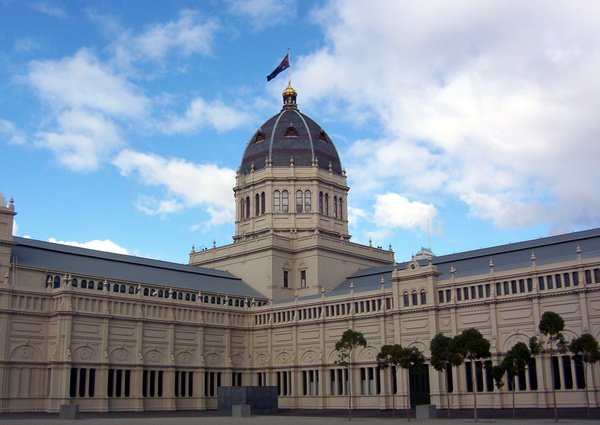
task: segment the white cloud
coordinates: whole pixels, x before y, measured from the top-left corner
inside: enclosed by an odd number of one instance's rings
[[[7,120],[0,119],[0,134],[3,134],[7,136],[9,144],[22,145],[26,143],[27,137],[25,133],[17,129],[13,123]]]
[[[120,254],[128,255],[128,251],[124,248],[107,239],[102,241],[103,240],[94,240],[87,242],[82,243],[71,241],[58,241],[51,237],[48,241],[54,243],[77,247],[102,251],[115,253]]]
[[[351,124],[382,129],[370,140],[357,142],[351,147],[346,165],[355,181],[354,192],[371,193],[392,186],[412,199],[460,199],[469,206],[473,215],[489,220],[502,227],[531,226],[542,223],[572,227],[600,224],[597,189],[600,184],[600,145],[597,140],[600,128],[597,112],[600,108],[600,46],[597,42],[597,22],[589,17],[600,15],[600,4],[590,0],[574,8],[563,2],[453,2],[429,4],[418,1],[399,2],[347,0],[332,2],[312,15],[325,31],[327,43],[322,49],[299,59],[295,74],[295,86],[302,87],[303,101],[316,107],[341,112]]]
[[[57,119],[59,128],[57,132],[37,132],[35,146],[50,149],[61,164],[74,171],[96,171],[102,162],[122,144],[118,127],[112,122],[101,115],[78,110],[69,110],[60,114]]]
[[[151,197],[142,198],[137,204],[138,208],[149,214],[166,214],[178,211],[182,208],[200,206],[206,209],[211,216],[210,224],[217,224],[233,221],[235,204],[231,192],[235,179],[235,171],[209,164],[196,164],[177,158],[166,159],[157,155],[141,153],[130,150],[123,150],[113,162],[123,176],[137,175],[140,181],[145,185],[163,187],[167,193],[165,200],[157,200]]]
[[[251,120],[247,113],[228,106],[219,101],[207,102],[201,98],[196,98],[190,104],[183,117],[172,117],[159,127],[167,134],[180,133],[189,133],[197,131],[206,126],[210,126],[219,131],[227,131],[246,124]]]
[[[68,17],[68,14],[62,9],[48,2],[35,2],[30,4],[30,9],[58,18],[63,19]]]
[[[137,117],[144,114],[150,102],[136,87],[127,81],[124,77],[117,74],[109,67],[104,65],[87,49],[82,49],[72,57],[68,57],[58,61],[34,61],[30,64],[29,81],[42,97],[49,100],[58,108],[91,109],[116,117]]]
[[[374,209],[374,220],[379,226],[384,227],[410,229],[415,229],[419,228],[424,231],[428,231],[428,222],[432,222],[439,213],[434,205],[413,201],[395,193],[387,193],[385,194],[376,195]]]
[[[205,19],[196,11],[185,9],[180,12],[177,20],[172,20],[164,24],[156,23],[146,28],[144,32],[138,35],[132,35],[130,31],[123,32],[114,47],[116,52],[117,60],[121,66],[125,66],[130,62],[137,60],[143,60],[164,61],[169,53],[174,51],[185,58],[195,54],[210,55],[215,35],[220,27],[216,21],[209,19]]]
[[[250,18],[253,25],[257,29],[274,26],[280,23],[295,17],[297,8],[296,0],[229,0],[230,5],[229,10],[230,13]]]

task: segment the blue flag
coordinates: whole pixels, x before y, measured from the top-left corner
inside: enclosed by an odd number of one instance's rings
[[[289,60],[289,53],[288,53],[279,65],[272,73],[267,76],[267,81],[271,81],[273,79],[280,73],[286,69],[290,67]]]

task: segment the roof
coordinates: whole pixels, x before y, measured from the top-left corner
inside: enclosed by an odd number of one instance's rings
[[[60,273],[93,277],[122,282],[132,282],[157,286],[178,288],[248,297],[267,298],[238,278],[227,272],[145,258],[99,251],[19,237],[13,237],[16,245],[12,247],[13,260],[18,267],[30,267]]]
[[[581,248],[581,254],[584,258],[591,255],[600,255],[600,228],[588,230],[508,244],[447,255],[432,257],[432,264],[436,266],[441,275],[440,280],[449,279],[451,266],[456,270],[455,276],[462,277],[488,273],[491,259],[495,271],[502,271],[531,266],[532,255],[535,255],[536,264],[541,265],[555,262],[572,260],[577,257],[577,247]],[[391,277],[394,265],[388,265],[359,271],[328,293],[334,295],[350,293],[350,286],[353,282],[355,292],[369,291],[379,288],[381,284],[381,277],[387,283]],[[408,262],[397,263],[397,270],[406,269]],[[419,264],[426,265],[429,260],[418,260]]]
[[[297,107],[285,107],[281,112],[275,115],[265,122],[254,134],[249,141],[243,155],[240,172],[248,173],[252,170],[264,169],[269,158],[272,166],[289,167],[291,158],[293,158],[294,166],[311,167],[315,158],[318,162],[318,167],[328,171],[331,163],[332,173],[342,174],[341,162],[337,151],[331,139],[320,126],[309,117],[299,112]]]

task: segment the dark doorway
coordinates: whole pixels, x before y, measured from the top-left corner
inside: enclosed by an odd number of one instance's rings
[[[411,409],[418,405],[426,405],[430,404],[430,394],[429,371],[429,365],[424,365],[420,371],[409,370],[409,377],[410,401]]]

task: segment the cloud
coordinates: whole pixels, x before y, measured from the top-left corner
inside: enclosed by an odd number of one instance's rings
[[[71,246],[84,248],[127,255],[130,253],[124,248],[107,239],[103,241],[101,240],[94,240],[87,242],[82,243],[70,241],[58,241],[52,237],[48,241],[52,243],[56,243]]]
[[[189,57],[194,54],[200,54],[207,55],[211,54],[215,35],[220,28],[217,22],[211,19],[203,20],[201,15],[196,11],[187,9],[180,11],[177,20],[172,20],[164,24],[156,23],[146,28],[144,32],[137,35],[132,34],[131,31],[124,31],[114,46],[119,65],[126,65],[130,62],[138,60],[150,60],[160,62],[165,60],[169,53],[174,52],[183,57]]]
[[[295,0],[229,0],[229,12],[233,14],[249,18],[256,29],[264,28],[274,26],[294,18],[296,15],[297,5]]]
[[[374,221],[381,227],[411,229],[415,229],[419,228],[424,231],[428,231],[428,222],[431,222],[439,213],[434,205],[413,201],[395,193],[387,193],[375,196],[374,215]]]
[[[62,9],[48,2],[34,2],[29,5],[31,9],[56,18],[64,19],[68,17],[68,14]]]
[[[176,212],[183,208],[202,206],[211,215],[211,224],[219,224],[233,221],[235,206],[231,192],[235,179],[235,171],[209,164],[196,164],[177,158],[166,159],[157,155],[141,153],[126,149],[122,151],[112,163],[117,167],[122,175],[127,176],[137,175],[138,179],[145,185],[161,187],[167,192],[164,200],[158,200],[152,197],[144,197],[137,201],[137,207],[148,214],[166,214]]]
[[[38,132],[35,137],[35,146],[50,149],[61,164],[74,171],[94,171],[98,169],[101,163],[113,153],[122,143],[119,128],[112,122],[99,114],[86,112],[81,110],[68,110],[60,114],[57,119],[58,123],[58,132]]]
[[[91,109],[115,117],[138,117],[146,112],[150,105],[150,101],[141,93],[139,89],[127,81],[125,77],[118,75],[109,67],[101,63],[89,49],[82,48],[72,57],[68,57],[58,61],[31,61],[28,80],[42,98],[49,100],[58,109],[70,108],[77,109]]]
[[[358,184],[352,188],[360,194],[384,192],[392,184],[397,192],[424,203],[432,199],[460,200],[468,205],[472,214],[501,227],[527,227],[542,223],[569,227],[586,226],[600,223],[597,188],[600,184],[600,169],[598,165],[600,124],[596,111],[600,110],[600,46],[597,42],[597,25],[591,17],[600,14],[600,3],[589,1],[575,8],[560,2],[466,2],[436,3],[435,7],[419,1],[398,2],[346,0],[329,3],[311,16],[325,31],[326,46],[298,60],[295,74],[296,86],[302,87],[303,102],[345,117],[350,124],[376,130],[370,140],[357,141],[350,148],[346,166]]]
[[[8,144],[21,145],[25,144],[27,139],[27,135],[23,132],[17,129],[13,123],[7,120],[0,119],[0,134],[7,136],[8,140]]]
[[[250,122],[250,118],[249,114],[226,105],[219,101],[207,102],[201,98],[196,98],[191,103],[184,115],[180,117],[173,116],[160,126],[163,132],[167,134],[180,133],[191,133],[199,130],[209,125],[219,131],[227,131],[245,125]]]

